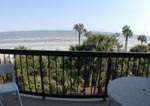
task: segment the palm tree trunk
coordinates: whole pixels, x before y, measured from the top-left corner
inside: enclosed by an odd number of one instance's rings
[[[127,47],[128,41],[128,37],[126,37],[125,44],[125,52],[127,52]]]
[[[81,34],[79,32],[79,47],[80,45],[80,36]]]
[[[94,69],[90,68],[91,69],[90,73],[89,84],[90,88],[92,85],[92,80],[93,74],[93,70]]]
[[[94,89],[94,95],[96,92],[96,90],[99,86],[99,84],[101,71],[99,68],[97,75],[96,82]]]

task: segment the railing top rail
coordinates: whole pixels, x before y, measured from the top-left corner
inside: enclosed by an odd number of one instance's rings
[[[77,56],[84,57],[139,57],[150,58],[150,53],[148,52],[126,52],[128,53],[124,52],[113,52],[97,51],[59,51],[55,50],[57,51],[47,50],[23,50],[7,49],[0,49],[0,53],[9,54],[14,54],[29,55],[40,55],[44,56],[42,55],[58,56],[64,56],[79,57]]]

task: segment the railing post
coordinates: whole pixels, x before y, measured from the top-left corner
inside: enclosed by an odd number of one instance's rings
[[[105,100],[107,93],[107,89],[110,78],[111,68],[111,57],[108,57],[108,66],[107,71],[106,82],[105,91],[104,96],[105,94],[104,100]]]
[[[79,88],[80,80],[79,82],[80,78],[79,80],[80,72],[80,57],[78,57],[77,62],[78,63],[77,67],[78,73],[77,71],[78,77],[78,82],[77,91],[77,95],[79,95]]]
[[[20,91],[20,86],[18,82],[18,76],[17,71],[16,58],[16,53],[14,56],[14,67],[15,73],[14,71],[15,76],[15,80],[17,85]]]
[[[149,58],[147,67],[146,76],[147,78],[149,74],[150,62],[150,58]]]
[[[41,85],[43,99],[45,99],[44,84],[43,79],[43,74],[42,61],[42,56],[40,54],[40,60],[39,58],[40,66],[40,70],[41,80],[41,84],[42,86]]]

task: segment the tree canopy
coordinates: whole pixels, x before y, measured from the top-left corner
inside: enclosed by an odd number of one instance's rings
[[[140,44],[143,45],[143,43],[147,43],[147,39],[146,36],[142,35],[139,35],[137,39],[138,40],[142,43]]]

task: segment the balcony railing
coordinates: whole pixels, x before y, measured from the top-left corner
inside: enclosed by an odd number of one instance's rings
[[[42,96],[43,98],[48,97],[53,97],[74,98],[78,98],[82,97],[87,98],[107,98],[107,86],[109,82],[113,79],[120,77],[127,76],[139,76],[150,77],[150,53],[128,53],[106,52],[97,52],[75,51],[55,51],[33,50],[20,50],[4,49],[0,49],[0,64],[9,63],[13,64],[15,69],[16,79],[20,92],[27,94],[34,95]],[[9,76],[6,76],[1,79],[5,80]]]

